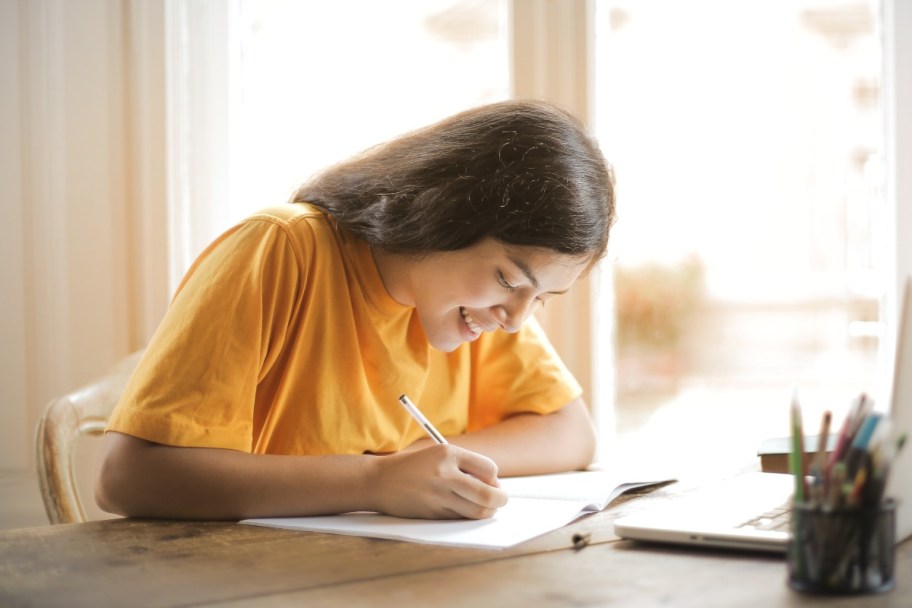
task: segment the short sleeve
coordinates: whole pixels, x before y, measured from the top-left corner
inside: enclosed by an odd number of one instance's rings
[[[159,443],[184,446],[226,448],[251,451],[257,383],[274,363],[288,335],[290,323],[300,302],[303,262],[282,222],[266,217],[246,221],[222,235],[201,254],[185,276],[163,320],[159,326],[110,421],[108,428]]]
[[[517,333],[509,334],[501,331],[483,335],[478,341],[472,344],[472,381],[469,424],[469,431],[490,426],[515,413],[528,412],[545,414],[559,409],[582,394],[582,388],[563,363],[535,318],[530,318]]]

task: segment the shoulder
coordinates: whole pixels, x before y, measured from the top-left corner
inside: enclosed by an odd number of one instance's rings
[[[263,209],[249,216],[243,223],[264,223],[273,224],[287,230],[296,230],[302,227],[319,230],[332,229],[334,222],[325,210],[310,204],[302,203],[291,203],[282,205],[274,206]]]
[[[246,268],[258,272],[274,272],[277,266],[284,272],[294,271],[309,278],[320,272],[336,275],[363,257],[358,239],[340,227],[331,215],[324,210],[312,205],[296,203],[265,208],[247,217],[220,235],[198,258],[196,264],[209,262],[213,264],[242,270]]]
[[[267,208],[252,214],[225,231],[212,241],[196,259],[184,279],[206,269],[210,272],[218,272],[223,275],[232,273],[261,272],[280,267],[288,271],[309,267],[319,251],[338,250],[335,223],[324,211],[311,205],[287,204]]]
[[[338,246],[340,239],[340,231],[334,219],[324,209],[305,203],[289,203],[265,208],[249,216],[237,226],[240,231],[258,234],[281,233],[290,246],[302,253],[332,245]]]

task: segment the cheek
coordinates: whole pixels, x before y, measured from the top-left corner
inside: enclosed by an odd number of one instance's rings
[[[466,290],[459,299],[458,305],[463,306],[469,309],[485,309],[503,303],[507,293],[504,289],[498,286],[494,288],[486,288],[478,287]]]
[[[491,287],[483,285],[480,281],[466,280],[459,284],[451,283],[437,286],[439,290],[423,294],[423,302],[427,305],[440,310],[454,309],[459,307],[474,308],[482,308],[496,304],[497,299],[503,289],[498,286]]]

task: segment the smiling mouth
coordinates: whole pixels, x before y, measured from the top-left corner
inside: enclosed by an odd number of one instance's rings
[[[472,317],[464,307],[460,307],[460,313],[466,325],[471,332],[477,336],[484,332],[484,328]]]

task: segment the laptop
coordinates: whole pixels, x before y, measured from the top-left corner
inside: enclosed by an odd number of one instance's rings
[[[623,539],[768,552],[786,552],[789,538],[788,512],[794,485],[793,476],[785,474],[752,472],[716,482],[642,511],[618,518],[614,523],[615,533]],[[903,303],[899,316],[893,384],[889,412],[895,434],[906,431],[912,442],[912,276],[906,280]],[[907,445],[894,459],[889,475],[886,496],[896,499],[896,543],[912,536],[912,446]]]

